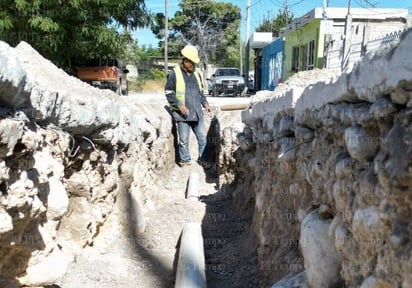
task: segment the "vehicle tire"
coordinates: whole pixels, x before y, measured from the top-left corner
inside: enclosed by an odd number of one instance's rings
[[[240,97],[245,97],[247,93],[247,88],[246,86],[243,90],[242,92],[241,90]]]
[[[121,92],[123,96],[127,96],[128,94],[128,83],[126,80],[126,84],[124,90],[123,88]]]
[[[120,79],[116,84],[116,92],[115,90],[116,94],[117,94],[121,96],[122,94],[122,89],[121,89],[122,87],[121,86],[122,84]]]
[[[213,95],[214,97],[218,97],[219,96],[219,92],[218,89],[215,88],[213,91]]]

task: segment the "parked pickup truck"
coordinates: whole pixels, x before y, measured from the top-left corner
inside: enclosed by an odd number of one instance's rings
[[[243,76],[238,68],[230,67],[223,67],[221,68],[217,68],[212,76],[209,80],[209,94],[216,97],[219,96],[245,96],[247,90],[247,86],[245,85],[244,74]]]
[[[76,77],[86,82],[95,87],[103,89],[110,89],[120,95],[128,95],[128,90],[127,73],[129,72],[125,65],[121,60],[117,59],[93,59],[88,61],[83,65],[76,67],[75,72]]]

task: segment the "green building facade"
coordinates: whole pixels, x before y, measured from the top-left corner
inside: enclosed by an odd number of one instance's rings
[[[324,36],[324,23],[326,22],[319,19],[314,19],[314,20],[300,27],[295,30],[285,34],[285,49],[284,51],[285,55],[284,62],[283,79],[285,80],[297,72],[305,70],[311,70],[315,68],[323,68]]]

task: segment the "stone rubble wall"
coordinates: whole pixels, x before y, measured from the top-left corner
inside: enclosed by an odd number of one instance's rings
[[[121,181],[128,184],[130,191],[138,201],[144,198],[143,185],[149,185],[157,177],[153,171],[161,174],[174,160],[173,142],[170,117],[163,110],[157,111],[149,105],[135,105],[126,97],[121,97],[108,90],[100,90],[90,86],[59,69],[24,42],[13,48],[0,41],[0,280],[0,286],[5,287],[13,283],[24,286],[41,286],[55,283],[66,271],[68,265],[85,246],[92,245],[95,237],[113,209]]]
[[[240,165],[227,172],[231,177],[220,177],[220,185],[237,187],[232,193],[236,204],[247,213],[252,213],[255,233],[259,243],[258,248],[260,270],[269,283],[276,287],[386,287],[412,287],[412,170],[412,59],[409,54],[412,44],[412,31],[408,31],[398,46],[367,56],[350,71],[316,70],[298,73],[274,91],[261,91],[253,98],[251,107],[242,112],[243,130],[230,129],[222,134],[221,154],[225,155],[234,150],[231,161]]]

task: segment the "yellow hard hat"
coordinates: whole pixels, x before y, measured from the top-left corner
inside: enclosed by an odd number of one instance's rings
[[[200,61],[198,54],[198,51],[196,47],[191,45],[187,45],[181,50],[181,54],[186,58],[197,64],[197,63],[201,62]]]

